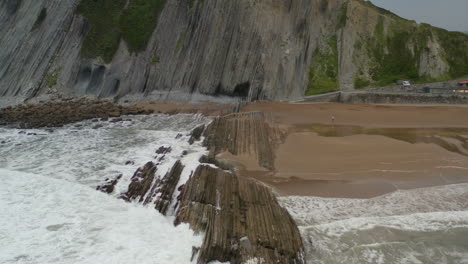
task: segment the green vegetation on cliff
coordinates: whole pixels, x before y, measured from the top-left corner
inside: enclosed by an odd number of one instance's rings
[[[363,38],[363,43],[355,44],[355,48],[364,50],[370,61],[369,70],[365,76],[361,71],[355,78],[355,88],[359,89],[367,86],[371,84],[375,86],[382,86],[394,84],[396,80],[403,80],[407,79],[416,82],[423,82],[442,81],[462,77],[468,75],[468,36],[462,33],[455,32],[451,32],[431,26],[427,24],[420,24],[401,18],[386,10],[375,6],[369,2],[360,2],[378,11],[381,15],[376,26],[373,34]],[[431,43],[438,43],[441,49],[440,52],[441,59],[449,66],[448,72],[442,74],[436,77],[431,77],[424,74],[420,74],[422,67],[427,67],[427,65],[421,65],[423,58],[431,57],[436,60],[434,52],[439,52],[430,47]]]
[[[354,81],[354,88],[357,89],[362,89],[368,87],[371,83],[370,81],[359,77],[356,77]]]
[[[337,91],[339,87],[338,78],[338,68],[339,70],[337,39],[335,35],[328,40],[328,46],[322,49],[316,49],[314,57],[314,61],[312,65],[309,70],[309,79],[308,88],[305,94],[307,96],[331,92]]]
[[[341,7],[340,12],[339,20],[338,22],[337,29],[340,29],[345,27],[346,26],[348,17],[347,18],[348,12],[348,2],[344,2]]]
[[[445,56],[444,58],[450,66],[449,74],[451,78],[455,78],[462,77],[468,75],[468,35],[464,34],[460,32],[449,32],[449,31],[437,28],[433,28],[445,52]]]
[[[399,19],[403,19],[390,11],[383,8],[379,7],[375,5],[370,1],[360,1],[360,3],[364,5],[373,9],[377,10],[380,14],[389,16],[395,18]]]
[[[381,86],[393,83],[397,80],[402,79],[409,79],[414,80],[419,78],[418,72],[421,47],[419,46],[422,42],[416,42],[414,52],[410,49],[409,44],[412,37],[411,33],[407,31],[399,31],[395,25],[395,31],[388,35],[384,34],[383,22],[381,20],[377,25],[375,32],[375,36],[374,41],[369,41],[367,46],[369,54],[375,63],[371,73],[373,79],[377,84]]]
[[[120,28],[118,26],[122,10],[124,8],[126,0],[102,0],[98,1],[90,0],[82,0],[79,5],[77,11],[87,19],[90,28],[86,35],[81,51],[82,56],[91,58],[102,57],[105,62],[110,62],[118,47],[121,36]]]
[[[144,50],[157,24],[159,15],[164,6],[166,0],[130,0],[126,8],[126,0],[82,0],[78,7],[77,12],[85,17],[89,23],[90,28],[87,34],[81,50],[82,56],[92,58],[100,57],[106,62],[110,62],[118,48],[119,42],[123,38],[127,44],[130,52],[138,52]]]
[[[47,86],[50,88],[55,87],[53,86],[57,85],[59,76],[61,69],[62,68],[58,68],[48,75],[46,80],[47,82]]]
[[[144,50],[157,24],[159,15],[163,8],[166,0],[131,0],[127,9],[124,10],[120,21],[120,27],[122,31],[122,36],[128,45],[131,52],[136,52]]]
[[[196,5],[199,1],[203,6],[205,1],[206,0],[189,0],[189,5],[190,9],[191,9],[196,6]]]

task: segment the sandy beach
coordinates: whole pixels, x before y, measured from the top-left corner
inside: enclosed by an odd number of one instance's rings
[[[283,129],[287,135],[284,141],[276,148],[275,159],[275,169],[271,171],[261,170],[245,157],[236,160],[244,165],[241,174],[255,178],[271,186],[281,195],[319,196],[326,197],[361,198],[370,198],[401,189],[410,189],[468,182],[468,107],[452,106],[375,105],[315,104],[262,103],[247,106],[242,111],[259,111],[270,113],[275,124]]]

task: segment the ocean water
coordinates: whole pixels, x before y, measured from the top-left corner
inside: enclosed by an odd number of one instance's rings
[[[179,158],[185,166],[180,184],[184,182],[198,165],[198,159],[207,152],[201,143],[188,144],[189,133],[195,126],[208,123],[210,119],[197,115],[155,115],[128,117],[132,120],[117,123],[85,121],[52,130],[22,130],[7,128],[0,128],[0,192],[0,263],[161,263],[190,263],[192,247],[201,245],[203,237],[194,235],[187,225],[173,226],[174,211],[166,218],[152,208],[126,202],[116,198],[120,193],[126,191],[131,177],[137,168],[148,162],[157,160],[155,150],[162,146],[172,146],[172,151],[166,155],[158,167],[157,174],[163,176]],[[111,196],[94,190],[106,179],[120,174],[124,175]],[[95,125],[103,126],[97,129],[91,129]],[[189,151],[183,158],[182,151]],[[131,165],[124,165],[131,160]],[[38,135],[27,135],[34,132]]]
[[[371,199],[342,199],[311,197],[280,197],[280,203],[287,208],[298,224],[306,247],[308,263],[394,263],[451,264],[468,263],[468,184],[457,184],[436,187],[399,191]]]
[[[165,156],[158,168],[157,174],[162,176],[170,169],[176,160],[181,159],[185,166],[180,184],[184,182],[198,165],[198,158],[207,152],[199,143],[188,145],[189,131],[198,125],[210,122],[208,118],[197,115],[155,115],[130,117],[131,121],[117,123],[85,121],[52,130],[22,130],[0,127],[0,263],[93,263],[159,263],[191,263],[192,247],[201,245],[203,237],[194,235],[187,225],[173,227],[174,211],[166,218],[152,208],[125,202],[117,198],[120,193],[126,191],[131,177],[137,168],[149,161],[157,161],[155,150],[162,146],[172,146],[172,151]],[[281,197],[280,201],[297,221],[306,247],[308,263],[468,263],[468,184],[451,185],[396,192],[371,199],[336,199],[312,197]],[[109,177],[113,177],[123,175],[113,194],[109,195],[96,191],[95,187]],[[103,126],[97,129],[91,129],[95,125]],[[182,151],[189,151],[183,158]],[[129,160],[133,164],[125,165]]]

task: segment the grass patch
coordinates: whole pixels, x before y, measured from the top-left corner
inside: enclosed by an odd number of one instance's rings
[[[130,52],[138,52],[144,50],[156,26],[159,15],[164,6],[166,0],[130,0],[127,8],[125,10],[126,0],[82,0],[78,6],[77,12],[86,18],[90,25],[90,29],[87,34],[81,50],[81,55],[84,57],[93,58],[100,57],[107,63],[111,61],[117,50],[122,37],[127,44]]]
[[[86,18],[90,25],[90,29],[87,33],[81,50],[81,54],[83,57],[92,58],[101,57],[106,62],[110,62],[117,50],[121,37],[121,33],[119,25],[120,17],[126,2],[126,0],[101,0],[97,1],[93,0],[82,0],[77,8],[77,12]]]
[[[51,88],[58,84],[58,79],[61,69],[59,68],[60,69],[56,69],[55,71],[48,75],[46,81],[47,81],[47,85],[50,89]]]
[[[348,2],[344,2],[346,3],[343,3],[341,8],[340,11],[340,15],[337,27],[337,29],[340,29],[345,27],[347,23],[348,6]]]
[[[157,24],[160,13],[164,7],[166,0],[131,0],[128,8],[123,11],[120,21],[120,27],[122,32],[122,36],[128,45],[130,52],[138,52],[144,50]]]
[[[402,18],[388,10],[385,9],[377,6],[375,5],[370,1],[357,1],[360,3],[375,10],[379,13],[383,15],[385,15],[398,19],[404,19]]]
[[[328,47],[323,50],[317,49],[314,55],[315,62],[311,66],[309,70],[309,81],[307,89],[305,93],[306,96],[314,95],[332,92],[337,91],[339,87],[338,78],[338,54],[337,39],[335,35],[329,39],[328,43]]]
[[[370,86],[371,82],[368,80],[358,77],[356,77],[354,81],[354,85],[355,89],[362,89]]]
[[[159,58],[158,54],[155,53],[153,56],[152,61],[151,59],[151,64],[154,65],[158,64],[160,61],[160,56]]]

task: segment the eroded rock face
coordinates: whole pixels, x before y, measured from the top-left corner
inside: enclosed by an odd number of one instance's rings
[[[191,178],[184,187],[180,198],[180,204],[177,216],[176,223],[189,223],[196,232],[206,232],[205,240],[200,250],[197,263],[207,263],[214,260],[224,262],[229,261],[234,264],[242,263],[255,258],[262,263],[305,263],[303,256],[303,246],[300,234],[294,221],[285,209],[280,206],[272,192],[265,186],[251,179],[240,177],[225,171],[207,166],[199,166]]]
[[[333,54],[337,61],[333,78],[342,89],[353,88],[356,77],[369,79],[376,62],[363,44],[368,43],[383,24],[384,39],[395,34],[394,21],[408,24],[410,38],[420,27],[417,23],[401,20],[395,16],[363,4],[361,0],[299,0],[277,1],[267,0],[167,1],[159,17],[157,26],[149,39],[145,49],[137,53],[129,52],[128,45],[121,40],[118,49],[110,63],[104,63],[102,57],[92,58],[83,58],[81,50],[91,24],[75,10],[81,0],[45,1],[4,0],[0,4],[0,23],[5,26],[0,28],[0,97],[20,97],[25,99],[41,95],[61,93],[75,95],[91,94],[100,97],[120,97],[131,94],[154,95],[155,99],[191,100],[193,94],[236,97],[246,100],[300,98],[308,88],[310,68],[320,61],[317,51]],[[419,38],[406,43],[413,53],[423,47],[417,69],[420,74],[426,74],[434,78],[450,72],[453,65],[447,64],[443,42],[443,38],[462,39],[459,43],[466,45],[468,38],[454,34],[440,34],[433,28],[429,28],[428,38],[424,41]],[[33,28],[44,7],[47,11],[47,16],[40,27]],[[460,56],[467,57],[466,50]]]

